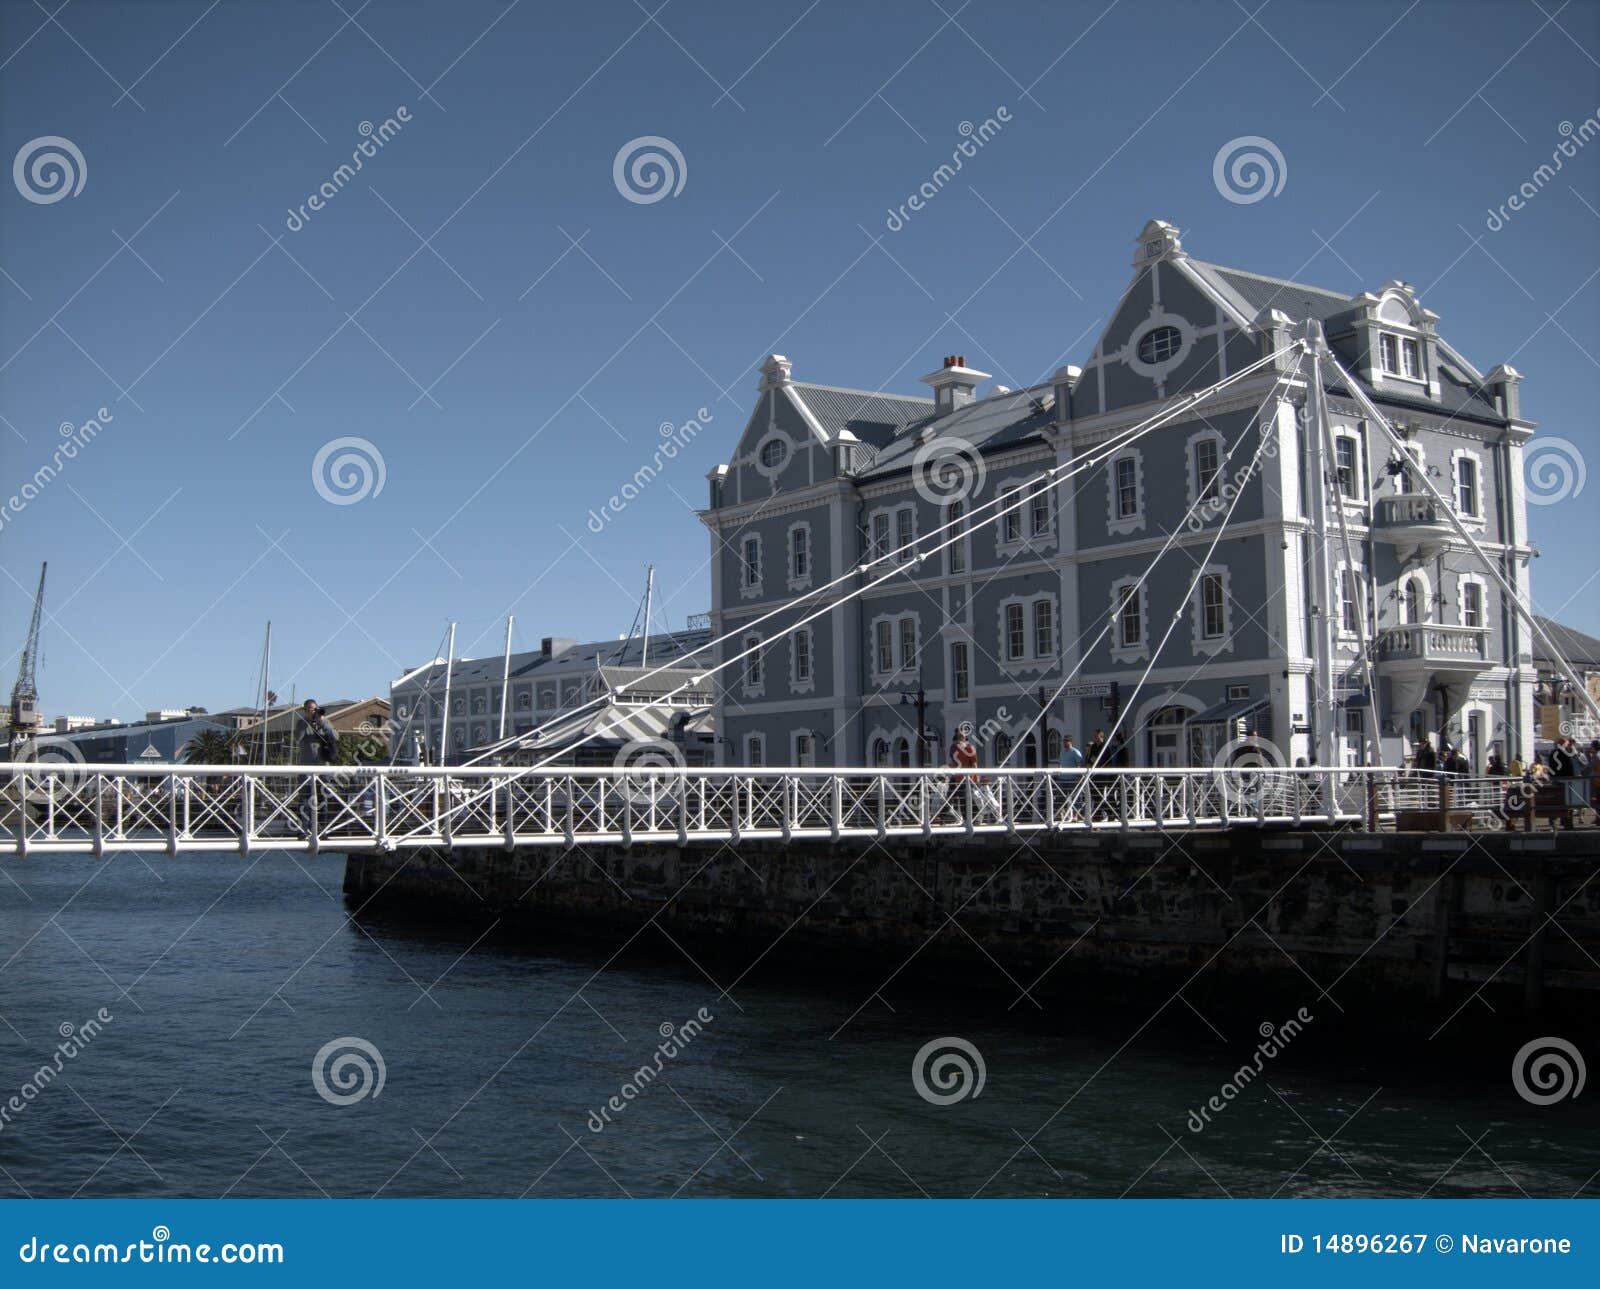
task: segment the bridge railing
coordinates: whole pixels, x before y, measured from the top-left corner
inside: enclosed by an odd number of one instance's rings
[[[1503,783],[1384,768],[1337,769],[1256,767],[1089,770],[983,769],[973,772],[903,768],[784,769],[766,768],[266,767],[102,766],[48,762],[0,765],[0,853],[48,852],[321,850],[493,844],[524,845],[717,839],[872,836],[1355,823],[1441,807],[1443,783],[1454,804],[1491,815],[1503,802]]]

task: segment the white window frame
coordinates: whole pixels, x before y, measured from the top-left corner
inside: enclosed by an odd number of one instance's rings
[[[1224,508],[1213,503],[1221,500],[1224,483],[1225,439],[1221,433],[1211,428],[1206,428],[1190,436],[1186,444],[1186,468],[1189,508],[1202,523],[1218,517]],[[1201,506],[1201,487],[1199,477],[1199,453],[1201,445],[1208,442],[1214,444],[1217,451],[1217,470],[1213,480],[1214,496],[1205,505]]]
[[[912,673],[916,671],[920,652],[921,635],[919,618],[914,614],[902,614],[896,619],[895,634],[898,666],[897,671],[901,673]],[[909,623],[909,641],[906,629]]]
[[[790,524],[787,535],[787,554],[786,559],[788,576],[787,584],[789,591],[802,591],[812,586],[815,566],[815,554],[812,525],[807,521]],[[805,568],[803,572],[796,570],[796,556],[800,549],[797,545],[797,538],[802,539],[804,544]]]
[[[916,650],[920,649],[922,638],[920,618],[916,613],[900,612],[877,614],[869,624],[869,677],[874,684],[885,684],[903,680],[909,675],[915,674]],[[885,626],[889,631],[890,670],[882,669],[879,642],[880,632]],[[905,656],[902,624],[907,621],[912,622],[913,652],[909,658]]]
[[[1005,597],[998,605],[998,648],[996,657],[1002,670],[1013,674],[1026,671],[1041,672],[1054,667],[1058,661],[1062,627],[1062,618],[1058,593],[1034,591]],[[1044,603],[1049,605],[1052,630],[1051,650],[1043,655],[1038,651],[1037,606]],[[1011,655],[1008,616],[1014,608],[1021,616],[1022,653],[1016,657]]]
[[[950,702],[955,703],[970,702],[972,697],[971,649],[968,640],[957,640],[950,643],[949,654]],[[957,665],[958,649],[963,657],[962,666]]]
[[[1480,621],[1476,624],[1474,629],[1487,631],[1489,622],[1488,595],[1487,581],[1483,576],[1471,573],[1462,573],[1457,577],[1457,618],[1460,625],[1470,627],[1475,626],[1467,621],[1467,592],[1469,587],[1475,587],[1478,593]]]
[[[1334,456],[1331,464],[1331,474],[1336,493],[1343,504],[1356,507],[1365,505],[1370,497],[1370,481],[1367,477],[1366,460],[1363,438],[1357,430],[1352,428],[1341,428],[1334,431],[1332,438]],[[1352,479],[1353,495],[1345,493],[1340,478],[1340,464],[1338,454],[1341,443],[1349,443],[1352,455]]]
[[[1055,615],[1055,602],[1049,597],[1037,597],[1030,603],[1029,628],[1029,639],[1034,657],[1041,660],[1055,657],[1057,652],[1058,634],[1058,626]],[[1041,608],[1049,612],[1049,638],[1044,648],[1040,648],[1040,614]]]
[[[1029,534],[1032,539],[1043,539],[1053,537],[1055,530],[1055,512],[1053,491],[1049,482],[1037,484],[1029,496],[1028,503]],[[1038,522],[1042,505],[1044,521],[1042,527]]]
[[[1486,527],[1484,475],[1482,453],[1469,448],[1458,448],[1451,452],[1450,499],[1457,516],[1464,523]],[[1463,511],[1460,505],[1461,493],[1460,466],[1463,461],[1470,461],[1473,465],[1473,490],[1474,514]]]
[[[942,526],[954,526],[942,534],[941,540],[948,542],[945,553],[946,573],[953,576],[963,575],[970,569],[969,546],[970,523],[965,530],[961,526],[967,519],[967,507],[964,500],[956,499],[947,504],[943,512]]]
[[[741,689],[746,697],[759,697],[765,694],[767,672],[764,640],[759,635],[751,634],[742,637],[739,652],[743,653],[754,646],[756,650],[740,660]]]
[[[1422,346],[1420,340],[1414,337],[1401,336],[1400,341],[1400,370],[1399,374],[1402,378],[1419,382],[1423,382]],[[1413,370],[1405,370],[1409,365]]]
[[[789,638],[790,670],[789,685],[792,693],[813,693],[816,685],[815,635],[810,627],[803,627],[788,633]],[[805,654],[807,665],[807,674],[801,677],[799,668],[802,637],[805,642]]]
[[[1427,466],[1424,446],[1419,440],[1408,440],[1401,444],[1398,453],[1403,459],[1404,472],[1390,476],[1394,496],[1428,495],[1422,486],[1422,482],[1427,476]],[[1418,486],[1414,490],[1403,486],[1407,472],[1413,476]]]
[[[1193,595],[1193,649],[1196,654],[1213,658],[1223,652],[1233,652],[1234,616],[1232,612],[1231,573],[1227,565],[1220,564],[1207,564],[1196,579]],[[1204,595],[1206,580],[1213,577],[1220,580],[1222,595],[1223,628],[1220,634],[1212,636],[1206,634]]]
[[[758,732],[751,732],[744,735],[742,740],[743,750],[743,763],[746,767],[759,768],[764,767],[769,764],[766,758],[766,734]],[[752,749],[756,749],[756,757],[751,757]]]
[[[817,763],[817,735],[809,728],[798,728],[791,731],[790,740],[791,753],[790,764],[797,768],[814,768]],[[803,760],[800,745],[802,738],[810,741],[809,760]]]
[[[1334,579],[1335,595],[1338,602],[1336,626],[1336,638],[1340,648],[1359,648],[1361,615],[1365,611],[1369,631],[1376,629],[1368,570],[1360,564],[1352,566],[1341,560],[1334,565]],[[1347,629],[1344,617],[1344,587],[1347,574],[1353,574],[1355,579],[1353,588],[1356,594],[1357,620],[1354,629]],[[1360,598],[1363,594],[1368,598],[1363,605]]]
[[[1378,369],[1384,376],[1400,376],[1400,358],[1399,335],[1392,332],[1384,331],[1379,333],[1378,341],[1379,357]],[[1390,354],[1391,346],[1393,353],[1393,361],[1391,366]]]
[[[885,509],[878,509],[869,513],[867,518],[868,536],[868,556],[870,560],[879,560],[887,556],[892,549],[893,523],[889,511]],[[882,533],[878,532],[881,523]]]
[[[1434,612],[1436,607],[1431,580],[1421,567],[1410,567],[1398,574],[1395,586],[1396,598],[1396,615],[1400,625],[1426,625],[1436,622]],[[1419,601],[1422,616],[1415,621],[1411,620],[1406,611],[1406,585],[1414,580],[1421,585],[1421,594]]]
[[[915,557],[918,529],[915,505],[903,505],[895,508],[893,514],[894,549],[898,550],[897,563],[910,563]]]
[[[1149,635],[1150,627],[1148,597],[1148,586],[1136,577],[1124,577],[1115,580],[1110,587],[1110,612],[1112,624],[1110,635],[1110,655],[1115,662],[1124,663],[1147,660],[1149,656]],[[1124,643],[1121,611],[1125,591],[1135,588],[1140,617],[1141,639],[1131,644]]]
[[[1128,448],[1118,453],[1107,462],[1108,516],[1108,532],[1113,535],[1124,535],[1144,530],[1146,523],[1145,489],[1142,451],[1137,448]],[[1120,516],[1118,476],[1119,462],[1131,459],[1134,469],[1134,486],[1136,509],[1132,515]]]
[[[1002,550],[1014,550],[1022,546],[1024,539],[1024,521],[1027,505],[1025,491],[1020,483],[1007,483],[997,489],[998,504],[995,520],[997,546]]]
[[[760,597],[763,591],[764,577],[764,543],[761,533],[745,533],[740,536],[738,549],[739,571],[739,592],[742,599],[751,599]],[[747,547],[752,541],[755,545],[755,555],[754,576],[752,581],[750,564],[747,558]]]

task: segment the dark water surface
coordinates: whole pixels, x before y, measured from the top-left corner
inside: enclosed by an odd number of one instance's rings
[[[0,1194],[44,1196],[916,1196],[1359,1196],[1570,1196],[1600,1187],[1600,1088],[1549,1109],[1526,1105],[1504,1077],[1458,1083],[1434,1070],[1397,1078],[1377,1053],[1338,1063],[1279,1057],[1199,1134],[1185,1124],[1258,1044],[1250,1025],[1230,1021],[1220,1038],[1180,1002],[1146,1025],[1149,1008],[1089,1024],[1059,1003],[1042,1012],[1013,994],[956,999],[871,978],[751,976],[728,995],[656,935],[656,957],[520,947],[469,931],[348,918],[340,858],[121,856],[103,862],[58,856],[0,860],[0,1104],[16,1094],[23,1109],[0,1114]],[[981,1096],[932,1105],[912,1087],[913,1058],[926,1042],[950,1034],[975,1045],[987,1068]],[[381,1094],[332,1105],[313,1086],[313,1059],[328,1041],[353,1035],[375,1046],[385,1065]],[[588,1121],[657,1050],[662,1024],[681,1025],[703,1008],[714,1018],[596,1134]],[[47,1081],[34,1072],[55,1059],[63,1023],[80,1025],[103,1008],[112,1018]]]

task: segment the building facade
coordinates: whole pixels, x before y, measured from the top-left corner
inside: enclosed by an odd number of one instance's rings
[[[719,754],[726,764],[915,765],[921,692],[924,756],[938,764],[957,725],[971,723],[988,763],[1054,761],[1061,736],[1117,727],[1129,764],[1212,764],[1249,736],[1287,763],[1396,763],[1420,735],[1461,744],[1480,768],[1494,743],[1510,754],[1532,747],[1533,677],[1528,629],[1452,520],[1464,525],[1495,569],[1526,603],[1528,557],[1521,451],[1534,426],[1520,417],[1520,375],[1504,364],[1484,374],[1449,345],[1409,284],[1395,281],[1356,297],[1190,259],[1173,225],[1152,220],[1138,237],[1132,278],[1088,359],[1034,388],[977,394],[987,376],[953,355],[926,378],[932,397],[910,397],[796,382],[789,360],[775,354],[763,365],[756,404],[732,457],[709,475],[714,635],[726,634],[716,694]],[[1294,342],[1308,336],[1327,348],[1402,437],[1393,443],[1325,359],[1317,392]],[[1136,439],[1127,433],[1167,407],[1275,354],[1263,369]],[[863,563],[898,550],[899,577]],[[963,518],[1005,495],[1007,510]],[[1068,476],[1056,487],[1037,482],[1052,469]]]

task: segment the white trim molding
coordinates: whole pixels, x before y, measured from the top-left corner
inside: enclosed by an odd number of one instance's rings
[[[747,531],[740,534],[737,551],[739,592],[741,599],[757,599],[763,594],[764,578],[764,541],[761,533]],[[747,543],[754,541],[755,547],[754,581],[749,578],[750,566],[746,556]]]
[[[1233,652],[1234,616],[1232,610],[1231,573],[1227,565],[1213,563],[1201,568],[1192,597],[1193,626],[1192,645],[1194,653],[1212,658],[1223,652]],[[1220,578],[1222,593],[1223,630],[1220,636],[1207,637],[1205,633],[1204,595],[1205,583],[1208,577]]]
[[[1108,503],[1107,530],[1110,535],[1123,535],[1144,530],[1146,523],[1145,489],[1142,451],[1136,447],[1129,447],[1116,453],[1106,462]],[[1131,459],[1134,464],[1136,511],[1131,516],[1121,516],[1119,511],[1118,462]]]
[[[1059,595],[1055,592],[1008,595],[1000,601],[997,608],[998,650],[994,660],[1001,671],[1010,674],[1047,671],[1057,664],[1061,639],[1061,620]],[[1020,657],[1011,657],[1009,649],[1007,611],[1012,606],[1020,607],[1022,612],[1023,651]],[[1036,612],[1040,603],[1048,603],[1051,615],[1051,649],[1042,655],[1037,648]]]
[[[815,636],[811,627],[805,626],[788,632],[790,673],[789,686],[791,693],[813,693],[816,688],[816,659]],[[798,673],[799,641],[805,638],[808,674],[802,678]]]
[[[1111,620],[1110,653],[1112,660],[1121,664],[1149,659],[1149,623],[1148,586],[1136,577],[1124,577],[1112,582],[1110,590],[1110,614]],[[1123,591],[1135,587],[1139,614],[1140,638],[1132,644],[1125,643],[1123,637],[1121,611],[1124,597]]]
[[[812,524],[808,521],[799,521],[788,526],[786,541],[786,563],[787,587],[792,592],[799,592],[807,589],[813,584],[815,565],[815,545]],[[804,532],[805,572],[797,573],[795,568],[796,544],[796,534]]]
[[[1482,454],[1474,449],[1463,447],[1451,451],[1450,491],[1450,503],[1462,523],[1484,528],[1487,523],[1484,502],[1485,491]],[[1461,460],[1471,460],[1474,465],[1474,501],[1475,513],[1469,514],[1460,509],[1461,490],[1459,469]]]
[[[743,653],[755,646],[755,650],[740,660],[740,685],[745,698],[759,698],[765,696],[767,673],[767,651],[763,637],[751,633],[741,639],[739,652]]]

